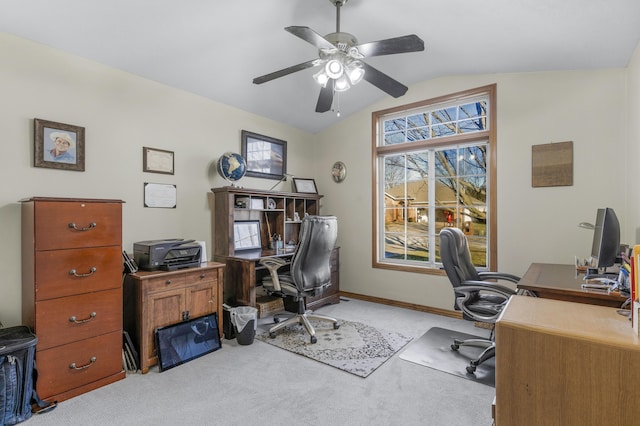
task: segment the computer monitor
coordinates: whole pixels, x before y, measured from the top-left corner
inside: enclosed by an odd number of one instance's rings
[[[592,267],[600,269],[609,267],[614,265],[619,254],[620,238],[620,226],[617,216],[612,208],[600,208],[597,213],[591,252]]]

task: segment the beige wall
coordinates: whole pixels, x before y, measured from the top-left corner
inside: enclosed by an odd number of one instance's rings
[[[240,131],[244,129],[288,141],[288,171],[299,176],[306,175],[310,166],[307,154],[315,136],[242,111],[37,44],[0,33],[0,124],[3,142],[0,203],[0,271],[2,294],[0,301],[0,319],[6,326],[21,323],[20,199],[35,196],[110,198],[123,199],[123,248],[131,252],[134,241],[162,238],[182,238],[204,240],[211,256],[212,218],[208,195],[210,188],[227,185],[215,170],[216,159],[226,151],[240,152]],[[86,156],[85,173],[33,167],[33,118],[38,118],[86,127]],[[143,207],[143,182],[177,184],[177,209],[152,209]],[[142,146],[175,151],[175,175],[166,175],[142,172]],[[276,181],[245,178],[241,183],[245,187],[269,189]]]
[[[498,264],[501,271],[522,275],[531,262],[572,263],[575,255],[586,257],[590,252],[592,233],[576,226],[581,221],[594,222],[597,207],[613,206],[625,228],[622,239],[627,242],[633,239],[625,209],[625,189],[624,185],[627,123],[626,69],[553,72],[450,77],[437,79],[412,86],[406,95],[398,100],[388,99],[346,120],[321,134],[319,158],[324,172],[318,177],[323,186],[330,186],[326,207],[340,218],[339,242],[342,247],[341,290],[448,309],[453,306],[453,294],[446,278],[442,277],[375,269],[371,268],[371,162],[367,153],[371,151],[371,112],[390,107],[497,82],[498,138]],[[569,187],[531,188],[531,146],[569,140],[574,141],[574,185]],[[346,180],[340,184],[330,184],[328,169],[336,159],[345,162],[348,171]]]
[[[628,219],[625,227],[636,243],[640,243],[640,175],[639,171],[640,159],[640,44],[639,42],[628,66],[628,109],[627,113],[628,131],[628,149],[626,158],[628,174],[628,181],[626,185],[627,217]]]
[[[449,77],[413,85],[405,97],[385,100],[315,136],[239,110],[5,34],[0,34],[0,127],[3,131],[4,151],[0,173],[4,186],[0,195],[0,274],[3,278],[0,320],[6,325],[20,324],[20,199],[34,195],[124,199],[123,247],[130,251],[135,240],[177,237],[205,240],[210,251],[212,221],[208,193],[210,188],[227,184],[215,173],[215,161],[224,151],[240,151],[240,130],[245,129],[288,140],[288,170],[295,175],[314,178],[323,197],[323,213],[339,217],[341,256],[341,285],[343,290],[447,309],[452,308],[453,298],[448,282],[440,277],[371,269],[371,111],[493,83],[498,85],[498,152],[499,264],[502,270],[522,275],[530,261],[569,263],[575,255],[588,256],[591,234],[577,227],[577,222],[594,220],[596,207],[614,207],[624,227],[623,241],[637,241],[639,201],[625,202],[626,186],[620,182],[638,159],[638,123],[627,119],[627,108],[633,117],[640,113],[640,60],[637,50],[628,73],[626,69]],[[34,117],[86,127],[86,171],[82,173],[33,167],[33,121]],[[574,187],[530,188],[531,145],[567,140],[574,140]],[[178,209],[143,209],[142,188],[144,182],[177,184]],[[175,176],[142,173],[142,145],[176,152]],[[347,179],[338,185],[330,177],[331,164],[339,160],[347,164]],[[244,178],[241,184],[247,188],[269,189],[275,181]],[[627,73],[629,77],[632,101],[627,98]]]

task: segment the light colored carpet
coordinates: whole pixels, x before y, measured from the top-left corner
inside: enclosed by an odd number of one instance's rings
[[[386,426],[390,425],[417,426],[491,426],[491,405],[495,395],[493,388],[400,359],[397,353],[365,379],[304,357],[298,356],[256,339],[251,345],[242,346],[234,339],[224,341],[220,350],[162,373],[155,366],[146,374],[130,374],[123,380],[62,402],[51,413],[33,416],[25,425],[105,426],[118,425],[132,426],[197,425],[252,426],[280,426],[284,424],[311,426]],[[434,326],[480,335],[487,330],[474,329],[472,322],[352,299],[340,303],[319,308],[319,313],[351,321],[369,324],[379,329],[392,330],[417,339]],[[259,319],[259,326],[272,322],[272,318]]]
[[[269,337],[268,329],[273,324],[267,324],[261,327],[256,335],[257,339],[286,350],[326,364],[361,377],[366,377],[379,367],[413,339],[396,332],[383,330],[358,322],[339,320],[340,328],[335,330],[331,323],[315,320],[310,321],[316,331],[317,343],[311,345],[309,335],[301,324],[296,324],[277,331],[275,338]]]
[[[491,358],[478,366],[474,375],[469,373],[465,370],[471,360],[476,358],[482,353],[483,348],[468,346],[460,346],[458,351],[451,350],[451,345],[454,339],[467,340],[481,337],[438,327],[434,327],[429,330],[400,353],[399,357],[404,360],[428,367],[470,380],[490,386],[495,387],[495,358]]]

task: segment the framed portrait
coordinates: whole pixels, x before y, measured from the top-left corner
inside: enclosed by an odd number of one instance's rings
[[[293,178],[293,183],[294,191],[298,193],[309,193],[316,194],[318,193],[316,185],[314,179]]]
[[[155,148],[143,147],[143,172],[148,172],[174,175],[174,152]]]
[[[286,171],[286,141],[242,130],[241,135],[241,153],[247,164],[246,176],[279,180],[284,178]]]
[[[57,169],[77,171],[85,171],[85,129],[82,127],[34,118],[34,167],[52,168]]]

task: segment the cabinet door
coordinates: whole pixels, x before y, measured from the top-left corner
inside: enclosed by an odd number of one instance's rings
[[[144,339],[146,343],[145,347],[150,348],[147,356],[152,357],[156,356],[155,337],[154,333],[156,328],[172,324],[178,323],[182,321],[182,313],[186,311],[185,294],[184,288],[168,290],[163,292],[148,295],[148,316],[146,320],[149,324],[143,329],[147,331]]]
[[[215,281],[206,281],[198,284],[190,286],[185,289],[186,293],[186,304],[190,318],[194,318],[214,312],[217,306],[217,286]]]

